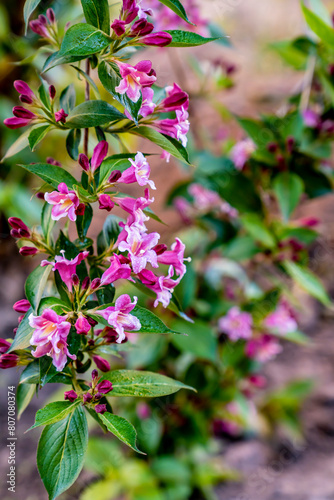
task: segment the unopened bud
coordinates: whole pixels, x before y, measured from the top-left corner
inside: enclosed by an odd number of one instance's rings
[[[21,248],[20,247],[19,253],[23,256],[30,256],[34,255],[38,253],[38,249],[35,247],[31,247],[25,246]]]
[[[117,182],[118,180],[122,175],[121,171],[117,170],[114,170],[111,174],[109,178],[109,183],[112,183],[110,184]]]

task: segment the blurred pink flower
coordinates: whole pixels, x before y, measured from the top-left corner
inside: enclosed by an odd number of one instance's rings
[[[227,315],[219,319],[218,325],[220,330],[228,335],[229,339],[233,341],[236,341],[240,339],[249,339],[252,335],[252,330],[253,320],[252,315],[246,312],[242,312],[238,307],[234,306],[228,311]]]
[[[282,336],[295,331],[298,329],[298,325],[295,319],[289,306],[285,301],[281,301],[276,310],[268,315],[263,321],[263,325],[273,331],[272,332]]]
[[[266,362],[276,357],[282,350],[282,348],[278,340],[273,337],[269,335],[264,335],[258,338],[248,341],[246,347],[245,352],[247,356],[258,361],[262,363]]]

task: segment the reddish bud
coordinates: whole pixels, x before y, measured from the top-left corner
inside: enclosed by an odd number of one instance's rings
[[[102,380],[96,387],[96,388],[99,393],[106,394],[113,390],[112,384],[111,382],[107,380]]]
[[[51,165],[59,166],[60,167],[62,166],[60,162],[59,162],[53,158],[51,157],[47,157],[46,159],[46,163],[50,164]],[[44,198],[44,195],[43,196]]]
[[[56,90],[54,86],[52,85],[50,85],[49,88],[49,95],[52,101],[55,98],[56,94]]]
[[[48,19],[51,24],[55,23],[56,21],[55,13],[54,12],[52,8],[48,8],[50,9],[47,9],[46,14]]]
[[[103,210],[107,210],[109,212],[111,211],[115,204],[111,199],[109,195],[105,194],[103,194],[98,197],[99,205],[99,209]]]
[[[276,152],[278,148],[278,144],[274,142],[269,142],[267,146],[267,150],[271,153],[275,153]]]
[[[75,327],[78,334],[83,334],[85,335],[90,331],[91,327],[91,326],[88,320],[81,314],[79,314],[79,316],[75,324]]]
[[[125,32],[125,21],[123,20],[115,19],[111,25],[111,27],[114,31],[117,37],[118,37],[122,36]]]
[[[29,228],[27,226],[20,218],[14,217],[10,217],[8,220],[8,222],[12,228],[17,229],[21,229],[26,231],[29,232]]]
[[[85,277],[82,283],[82,287],[81,285],[82,290],[87,290],[90,285],[90,279],[87,275],[87,277]]]
[[[118,181],[118,180],[122,175],[121,171],[117,170],[114,170],[111,174],[109,178],[109,183],[114,183]]]
[[[138,19],[132,26],[129,36],[133,37],[138,35],[143,36],[148,35],[153,32],[154,27],[152,23],[150,23],[145,19]]]
[[[10,342],[9,342],[4,339],[0,339],[0,354],[2,354],[6,353],[11,345]]]
[[[97,392],[94,396],[95,401],[96,400],[98,400],[102,399],[103,395],[101,393]]]
[[[89,161],[86,155],[81,153],[79,156],[78,161],[80,165],[83,169],[84,171],[88,171],[90,168]]]
[[[0,368],[3,369],[11,368],[17,366],[17,365],[19,361],[19,356],[13,353],[9,353],[7,354],[2,354],[0,357]]]
[[[167,249],[168,248],[167,245],[163,244],[160,244],[156,245],[153,249],[156,253],[158,255],[162,255]]]
[[[30,120],[36,117],[36,115],[32,112],[21,106],[15,106],[12,111],[13,111],[14,116],[18,118],[21,118]]]
[[[73,274],[71,277],[72,282],[73,286],[78,286],[80,282],[79,278],[77,274]]]
[[[291,136],[287,138],[286,143],[287,149],[290,154],[293,150],[295,145],[295,141],[294,137]]]
[[[12,229],[10,232],[10,235],[14,238],[20,239],[19,238],[21,237],[19,232],[20,231],[16,229]]]
[[[21,80],[18,80],[14,81],[14,87],[16,91],[20,94],[28,96],[33,99],[35,96],[34,92],[32,91],[27,83]]]
[[[96,326],[98,323],[97,321],[90,317],[87,317],[87,320],[92,327]]]
[[[56,111],[54,115],[55,117],[55,121],[58,122],[65,123],[66,121],[66,117],[69,115],[62,109],[60,109],[57,113]]]
[[[98,378],[98,372],[95,368],[92,372],[92,379],[94,380]]]
[[[30,236],[30,231],[28,231],[24,229],[19,229],[18,232],[21,238],[26,238],[26,239],[30,238],[31,234]]]
[[[172,37],[169,33],[165,32],[156,32],[158,33],[153,33],[146,36],[140,39],[140,42],[146,44],[144,45],[153,46],[164,47],[168,45],[172,42]]]
[[[110,371],[111,368],[109,362],[101,357],[99,356],[93,356],[93,359],[95,363],[99,370],[103,371],[101,372],[106,372]]]
[[[75,211],[76,215],[82,216],[83,214],[84,216],[86,206],[85,205],[84,203],[80,203],[76,209]]]
[[[45,193],[41,192],[37,192],[36,194],[36,198],[43,200],[44,200]]]
[[[66,391],[64,394],[64,400],[67,400],[71,402],[74,402],[78,397],[77,393],[73,390],[69,390],[71,391]]]
[[[101,284],[101,280],[100,278],[96,278],[92,280],[90,287],[91,290],[93,291],[99,288]]]
[[[87,393],[83,395],[83,400],[84,404],[87,403],[91,402],[93,398],[93,396],[89,393]]]
[[[28,105],[33,103],[33,99],[30,97],[26,95],[20,95],[19,100],[20,98],[20,101],[24,104],[28,104]]]
[[[107,410],[106,404],[99,404],[95,406],[95,411],[98,413],[102,414],[106,412]]]
[[[23,256],[29,256],[34,255],[38,253],[38,249],[35,247],[31,247],[25,246],[21,248],[20,247],[19,253]]]
[[[25,314],[29,309],[30,308],[30,304],[28,300],[27,299],[23,299],[14,303],[13,308],[16,312]]]

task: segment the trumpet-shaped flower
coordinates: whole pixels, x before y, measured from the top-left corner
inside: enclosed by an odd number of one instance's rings
[[[134,67],[128,64],[119,62],[117,63],[119,67],[122,79],[118,87],[115,88],[116,92],[123,94],[127,94],[128,98],[134,102],[138,101],[140,97],[140,92],[142,88],[149,87],[156,81],[155,73],[152,67],[151,61],[145,60],[140,62]]]
[[[58,186],[58,191],[54,191],[50,193],[45,193],[44,197],[46,201],[50,204],[54,205],[52,209],[51,216],[53,220],[58,220],[64,217],[68,217],[71,221],[75,221],[77,217],[76,212],[80,202],[75,192],[74,191],[70,191],[65,183],[60,183]]]
[[[182,276],[183,277],[186,272],[186,267],[184,261],[190,259],[185,259],[184,256],[185,246],[179,238],[176,238],[176,242],[172,244],[170,252],[168,250],[159,255],[158,256],[158,263],[167,265],[172,266],[174,270],[181,280]]]
[[[58,371],[62,370],[66,364],[68,356],[73,360],[77,359],[75,355],[70,354],[68,350],[67,337],[71,328],[71,323],[67,322],[65,317],[57,315],[52,309],[45,309],[41,316],[34,316],[32,313],[29,317],[29,324],[34,330],[33,334],[29,343],[37,348],[32,352],[33,356],[37,358],[47,355],[52,357],[54,365]]]
[[[185,148],[187,144],[187,134],[189,130],[190,123],[188,119],[189,115],[187,111],[183,106],[181,109],[176,110],[176,118],[172,119],[167,119],[157,122],[157,126],[161,132],[176,139],[180,141]]]
[[[101,286],[107,285],[115,282],[120,279],[129,279],[131,275],[131,267],[127,264],[121,262],[119,256],[115,253],[110,259],[110,266],[103,274],[101,278]]]
[[[142,153],[139,151],[135,157],[135,160],[129,159],[132,166],[125,170],[122,175],[117,182],[122,183],[128,184],[136,182],[141,186],[149,185],[152,189],[156,189],[154,182],[151,180],[149,180],[150,172],[150,167],[146,159]]]
[[[150,199],[149,196],[149,190],[146,188],[144,197],[140,197],[136,199],[132,198],[115,198],[120,207],[128,213],[130,214],[127,220],[127,225],[136,227],[140,232],[146,232],[145,222],[149,220],[149,217],[142,211],[146,208],[152,203],[154,202],[154,198]],[[126,238],[126,234],[123,230],[119,237],[118,242]]]
[[[169,305],[175,286],[179,284],[180,279],[175,281],[171,279],[173,272],[172,267],[170,267],[167,277],[165,276],[156,276],[152,271],[145,269],[139,273],[139,277],[141,281],[146,287],[150,289],[156,293],[157,297],[154,303],[154,307],[157,307],[159,302],[166,308]]]
[[[153,249],[158,243],[160,236],[158,233],[142,233],[135,227],[124,226],[124,230],[127,234],[126,240],[121,241],[118,246],[118,249],[122,252],[128,251],[134,273],[138,274],[142,270],[150,263],[154,267],[158,267],[157,254]]]
[[[61,251],[62,255],[60,256],[56,256],[54,262],[45,260],[41,261],[41,266],[53,265],[53,271],[58,271],[62,280],[66,285],[70,292],[72,292],[73,277],[76,273],[76,267],[89,255],[88,251],[81,252],[74,258],[69,260],[65,258],[65,251],[63,250]]]
[[[137,303],[137,297],[134,297],[132,303],[130,296],[126,294],[119,296],[116,301],[114,306],[107,307],[106,309],[97,311],[96,313],[102,316],[115,330],[118,334],[117,343],[121,343],[125,338],[125,333],[128,331],[137,331],[141,329],[141,324],[138,318],[130,314],[130,313],[135,307]]]

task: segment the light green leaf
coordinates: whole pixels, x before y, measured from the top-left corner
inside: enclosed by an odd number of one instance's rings
[[[94,127],[108,123],[113,121],[125,119],[126,117],[114,107],[102,100],[88,101],[82,103],[73,109],[67,118],[66,125],[72,128],[83,128]]]
[[[215,362],[217,358],[217,339],[214,334],[212,328],[210,328],[208,324],[197,320],[195,324],[190,324],[179,320],[173,321],[173,326],[178,329],[181,329],[188,336],[178,336],[172,338],[172,342],[181,352],[190,353],[201,359],[207,359],[213,362]]]
[[[305,268],[300,265],[290,261],[285,261],[283,265],[288,274],[306,291],[311,295],[327,306],[331,306],[331,301],[327,293],[319,279],[308,269]]]
[[[110,396],[127,396],[150,397],[158,397],[171,394],[183,389],[187,389],[195,391],[195,389],[180,382],[160,374],[151,372],[130,370],[118,370],[109,373],[103,378],[111,381],[113,385],[113,389],[110,394]]]
[[[49,495],[49,500],[53,500],[72,485],[78,476],[83,466],[85,453],[87,448],[88,440],[88,435],[87,420],[82,408],[78,407],[64,419],[51,425],[46,426],[41,435],[38,447],[37,456],[37,463],[39,472],[45,487]]]
[[[70,413],[74,411],[81,403],[80,399],[73,402],[67,401],[53,402],[48,404],[43,408],[37,411],[34,425],[29,428],[27,432],[37,427],[44,425],[48,425],[53,424],[62,420]]]
[[[93,90],[94,93],[96,98],[101,99],[100,93],[97,86],[92,78],[84,71],[77,66],[71,65],[89,84]]]
[[[286,223],[288,221],[290,216],[298,205],[301,196],[303,192],[304,186],[302,179],[298,175],[288,172],[281,172],[275,179],[273,185],[274,191],[278,201],[282,213],[283,219]]]
[[[25,30],[25,34],[27,31],[29,19],[34,10],[35,10],[41,1],[42,0],[26,0],[25,4],[24,5],[24,12]]]
[[[302,9],[307,23],[313,32],[325,43],[334,48],[334,31],[332,27],[328,25],[319,17],[310,10],[304,5],[302,5]]]
[[[108,0],[81,0],[81,2],[86,20],[90,24],[103,31],[109,36],[110,30],[110,18]]]
[[[219,37],[206,38],[196,33],[178,30],[166,30],[172,37],[172,42],[167,47],[190,47],[202,45],[211,42],[216,41],[220,39]]]
[[[47,134],[51,129],[52,127],[49,125],[43,125],[43,126],[35,128],[32,129],[30,133],[28,138],[31,151],[35,151],[35,149],[37,145]]]
[[[137,437],[137,433],[133,425],[124,418],[108,412],[103,414],[99,414],[99,417],[108,430],[124,443],[135,451],[141,454],[145,454],[138,449],[136,443]]]
[[[263,245],[268,248],[275,248],[276,244],[275,240],[272,234],[268,229],[259,216],[255,214],[246,214],[241,217],[241,220],[247,232],[253,237],[255,241],[259,242]]]
[[[25,284],[25,293],[27,298],[35,311],[36,313],[48,279],[52,267],[53,266],[49,265],[44,267],[38,266],[28,277]]]
[[[141,329],[135,333],[149,333],[168,334],[172,333],[173,334],[180,334],[180,333],[167,327],[161,319],[149,310],[140,306],[136,306],[131,314],[137,317],[140,321],[141,325]]]
[[[11,157],[18,153],[24,149],[28,146],[29,146],[29,142],[28,138],[30,134],[33,129],[34,128],[30,127],[21,134],[18,138],[9,148],[3,158],[2,158],[0,163],[1,163],[6,159]]]
[[[29,384],[19,383],[17,389],[16,397],[17,407],[17,414],[18,420],[19,420],[22,414],[29,404],[33,397],[36,391],[36,385],[34,384]]]
[[[62,168],[55,165],[46,164],[40,163],[24,165],[19,165],[27,170],[32,173],[35,174],[54,188],[57,189],[59,184],[64,182],[70,190],[77,181],[71,174]]]
[[[29,324],[29,316],[33,313],[33,309],[31,307],[27,312],[22,320],[19,325],[14,339],[12,344],[8,351],[9,352],[20,349],[24,349],[30,345],[30,339],[34,330]]]

